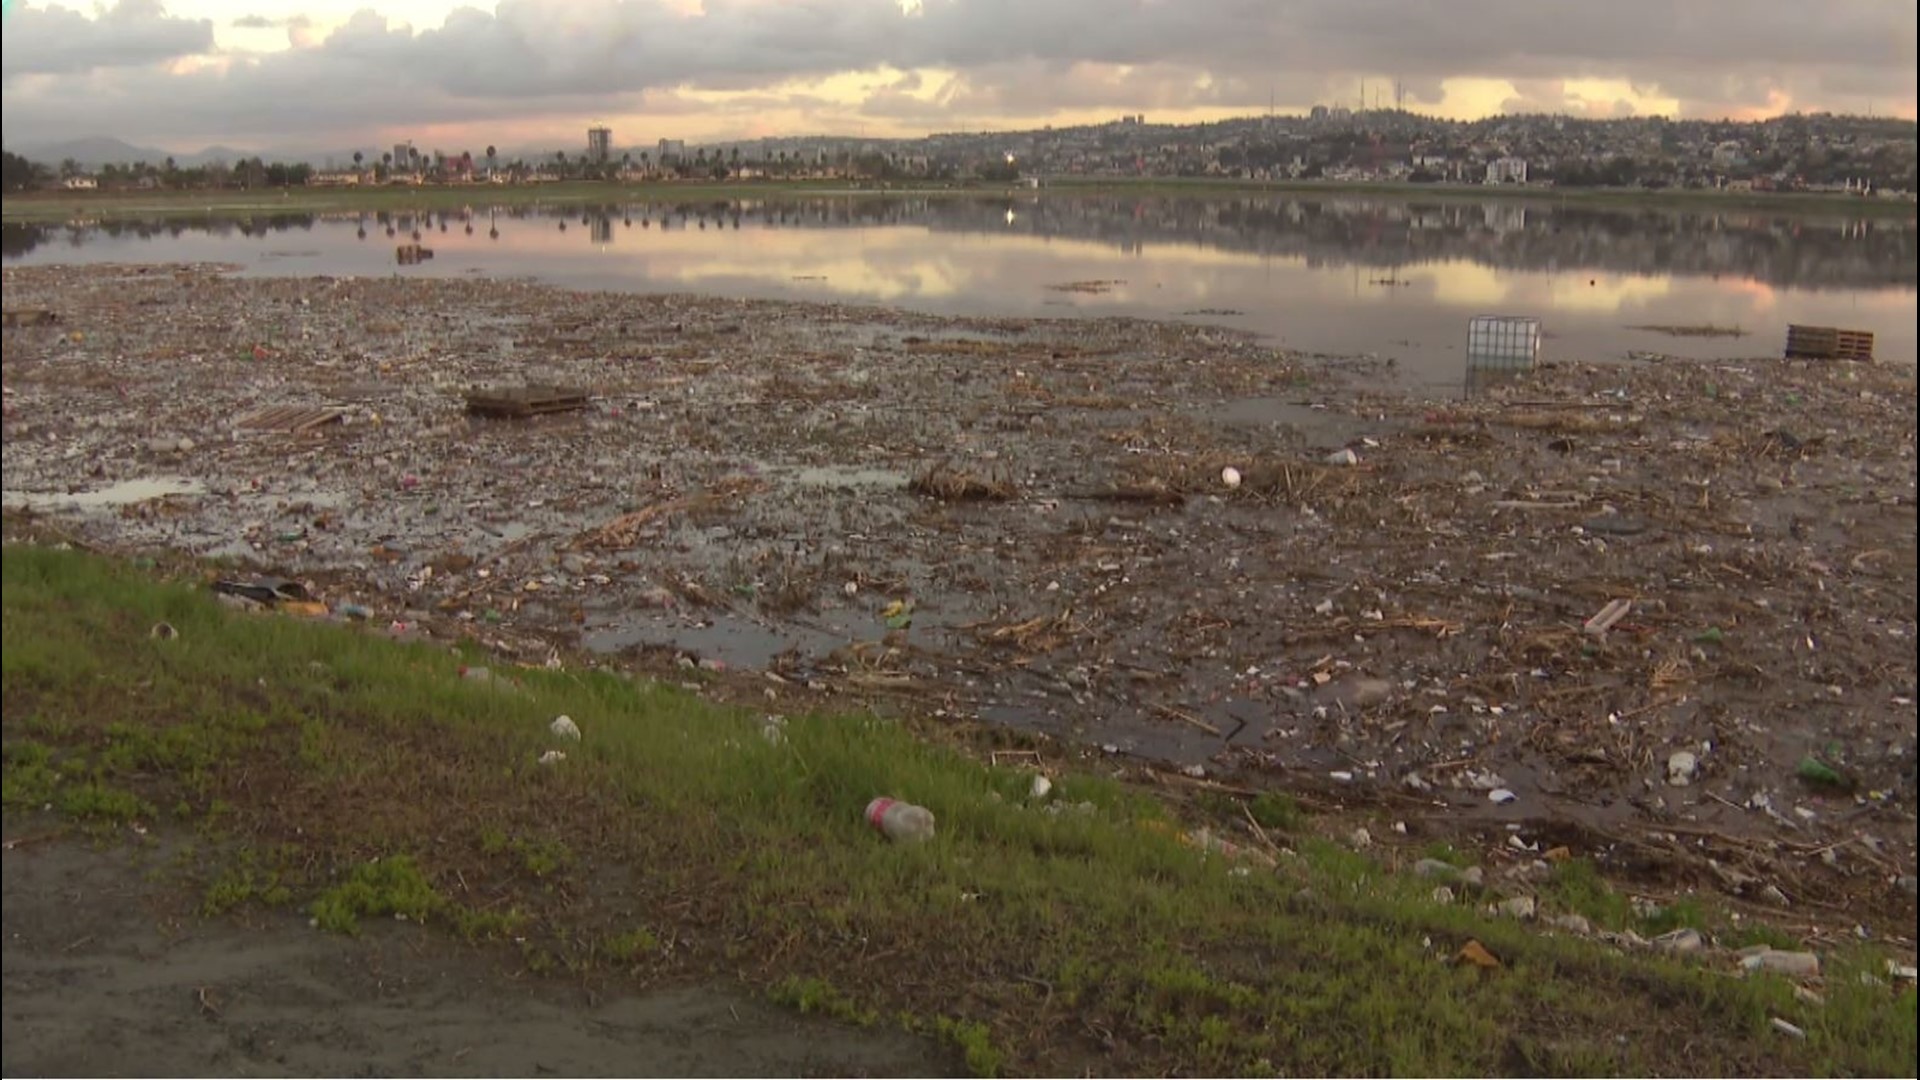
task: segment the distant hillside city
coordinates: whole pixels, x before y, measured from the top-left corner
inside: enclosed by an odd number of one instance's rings
[[[1543,115],[1505,116],[1470,122],[1446,121],[1399,110],[1317,107],[1308,115],[1247,117],[1205,124],[1155,124],[1134,114],[1103,124],[1021,131],[941,134],[911,139],[792,137],[694,144],[672,138],[622,146],[608,126],[589,127],[575,149],[503,153],[496,147],[422,147],[409,141],[337,154],[280,155],[280,160],[209,150],[188,161],[110,140],[87,140],[92,154],[121,160],[90,160],[73,146],[32,148],[5,155],[5,189],[131,190],[435,184],[527,184],[568,180],[703,181],[821,180],[1040,183],[1056,178],[1119,179],[1211,178],[1255,182],[1326,181],[1834,192],[1911,201],[1916,186],[1916,124],[1909,120],[1811,113],[1750,122],[1642,118],[1595,120]]]

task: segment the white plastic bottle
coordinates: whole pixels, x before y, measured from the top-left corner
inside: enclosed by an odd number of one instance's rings
[[[884,797],[873,799],[866,808],[866,819],[872,827],[890,840],[903,843],[922,842],[931,839],[935,832],[935,817],[927,808]]]

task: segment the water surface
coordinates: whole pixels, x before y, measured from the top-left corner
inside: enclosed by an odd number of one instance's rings
[[[525,206],[411,213],[253,215],[238,219],[5,226],[8,263],[207,261],[237,262],[247,273],[528,277],[570,287],[896,305],[937,314],[1012,316],[1132,316],[1202,321],[1253,330],[1285,348],[1390,359],[1405,382],[1436,387],[1463,383],[1467,320],[1478,314],[1529,315],[1543,320],[1545,359],[1609,361],[1647,352],[1724,358],[1779,355],[1788,323],[1832,325],[1875,332],[1879,359],[1911,365],[1916,355],[1916,229],[1912,219],[1617,209],[1500,200],[1433,202],[1330,196],[846,197],[559,207]],[[433,258],[399,266],[396,247],[418,242]],[[1724,330],[1710,336],[1651,327]]]

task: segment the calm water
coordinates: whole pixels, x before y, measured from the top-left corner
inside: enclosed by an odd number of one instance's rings
[[[1916,231],[1913,218],[1867,220],[1607,209],[1498,201],[1430,203],[1325,197],[1105,197],[889,198],[850,196],[799,201],[667,203],[356,215],[265,215],[201,222],[5,226],[6,262],[224,261],[260,274],[528,276],[571,287],[889,304],[937,313],[1009,316],[1122,315],[1207,321],[1254,330],[1294,350],[1393,358],[1406,381],[1435,387],[1463,382],[1466,323],[1476,314],[1533,315],[1544,321],[1544,357],[1605,361],[1643,352],[1736,357],[1778,355],[1789,322],[1872,330],[1882,360],[1912,365],[1916,351]],[[1675,337],[1641,327],[1705,325],[1743,330],[1741,337]],[[417,232],[436,257],[418,265],[396,266],[395,248]]]

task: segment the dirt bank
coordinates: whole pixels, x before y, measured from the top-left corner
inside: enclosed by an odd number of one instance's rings
[[[268,916],[264,926],[196,919],[175,896],[147,879],[164,856],[117,846],[100,851],[72,841],[15,844],[15,815],[9,814],[3,905],[6,1075],[567,1076],[948,1075],[955,1066],[935,1048],[897,1033],[811,1020],[744,995],[698,988],[599,995],[567,985],[503,977],[481,953],[404,924],[374,929],[359,941],[313,932],[297,914]]]
[[[8,307],[53,309],[58,323],[7,330],[5,484],[11,520],[118,548],[174,548],[313,580],[326,600],[403,635],[472,636],[528,663],[592,653],[638,668],[706,667],[730,693],[786,710],[862,703],[1046,734],[1128,766],[1161,761],[1237,785],[1306,788],[1474,828],[1559,821],[1637,861],[1668,860],[1735,894],[1821,904],[1909,905],[1914,861],[1915,463],[1912,370],[1757,362],[1556,366],[1456,401],[1426,402],[1371,391],[1365,365],[1282,355],[1232,331],[1120,321],[947,320],[873,309],[563,292],[503,281],[234,280],[209,269],[46,268],[6,273]],[[595,396],[589,408],[528,421],[475,420],[461,406],[470,385],[530,382],[582,386]],[[248,428],[249,414],[279,405],[340,408],[342,421],[299,436]],[[1618,600],[1610,630],[1582,629]]]

